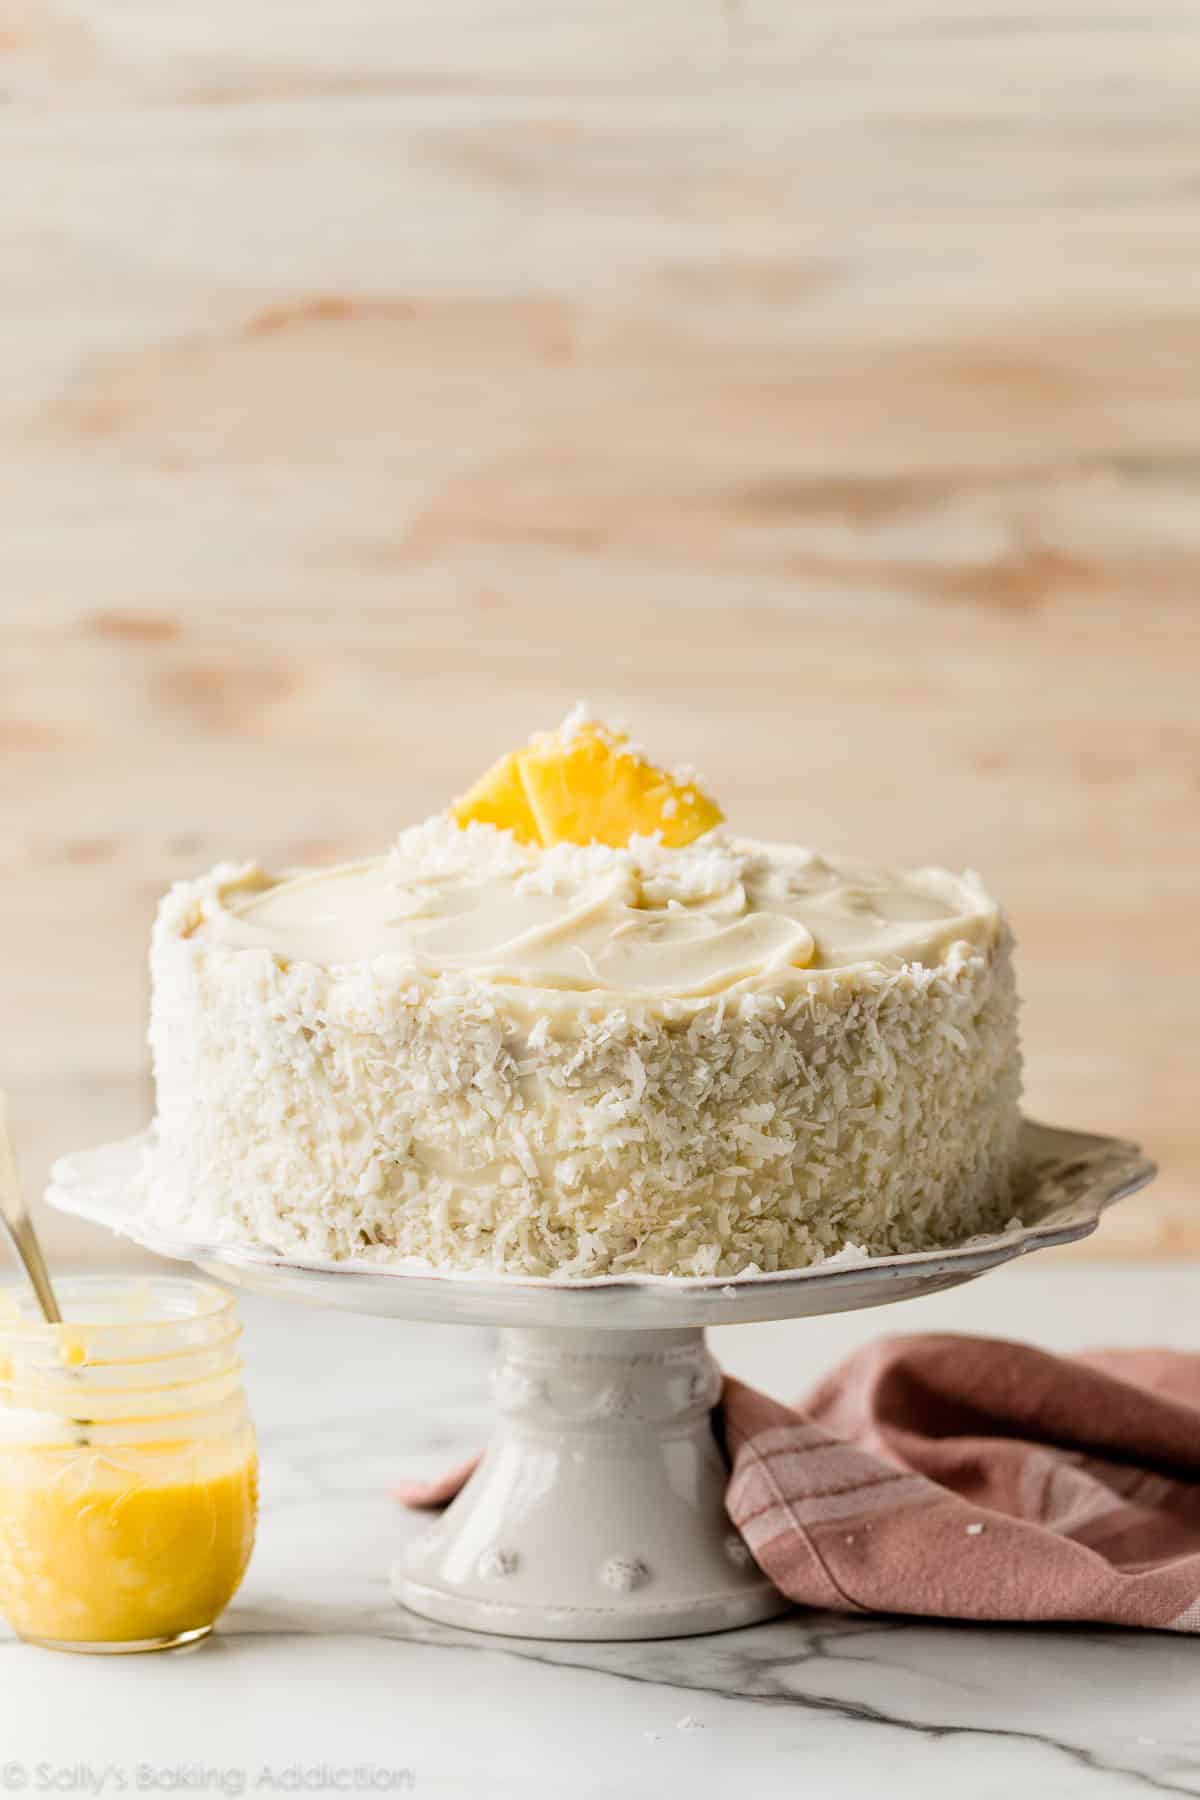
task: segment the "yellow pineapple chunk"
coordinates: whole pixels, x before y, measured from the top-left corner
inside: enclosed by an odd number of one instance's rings
[[[722,821],[722,811],[692,783],[659,769],[627,745],[623,735],[591,723],[582,723],[568,737],[552,734],[535,738],[528,747],[501,760],[455,806],[452,814],[461,826],[475,819],[512,830],[519,840],[546,846],[562,842],[623,847],[634,836],[659,834],[668,848],[684,845]]]
[[[521,776],[543,845],[561,842],[623,846],[634,836],[661,833],[664,844],[675,848],[690,841],[722,820],[721,811],[690,782],[680,782],[632,751],[612,735],[585,727],[565,745],[552,738],[520,754]]]
[[[526,796],[521,773],[521,752],[507,754],[492,766],[452,807],[452,816],[461,827],[473,822],[486,823],[512,831],[520,842],[536,845],[542,843],[537,823]]]

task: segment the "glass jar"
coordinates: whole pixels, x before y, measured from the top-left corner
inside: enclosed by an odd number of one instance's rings
[[[241,1382],[240,1328],[231,1294],[190,1278],[90,1276],[59,1281],[55,1286],[66,1324],[47,1326],[24,1293],[0,1293],[0,1609],[20,1637],[52,1648],[120,1653],[173,1647],[205,1637],[239,1586],[253,1547],[257,1500],[255,1436]]]

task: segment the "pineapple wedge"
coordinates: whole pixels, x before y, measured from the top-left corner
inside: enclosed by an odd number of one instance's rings
[[[473,822],[489,824],[512,831],[520,842],[533,845],[542,844],[538,824],[526,794],[521,772],[521,751],[502,756],[451,808],[452,816],[461,827]]]
[[[611,733],[584,726],[566,745],[553,737],[520,753],[521,778],[543,845],[564,842],[624,847],[633,836],[660,833],[665,846],[676,847],[687,843],[722,820],[721,811],[690,782],[682,782],[652,764]]]
[[[659,834],[666,847],[681,847],[722,821],[722,811],[689,780],[678,778],[650,763],[619,734],[590,722],[580,724],[571,735],[549,734],[534,739],[530,745],[501,759],[452,808],[457,823],[487,822],[512,831],[519,841],[547,846],[563,842],[624,847],[633,836]]]

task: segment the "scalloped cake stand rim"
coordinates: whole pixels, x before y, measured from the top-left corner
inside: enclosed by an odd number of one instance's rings
[[[1036,1250],[1077,1241],[1095,1231],[1104,1209],[1152,1181],[1157,1169],[1135,1143],[1022,1120],[1021,1150],[1029,1184],[1020,1202],[1027,1224],[937,1250],[737,1277],[674,1277],[632,1273],[589,1278],[539,1277],[447,1271],[414,1263],[329,1262],[293,1257],[234,1242],[211,1242],[165,1232],[145,1218],[137,1187],[154,1131],[58,1159],[45,1195],[55,1209],[109,1229],[156,1254],[197,1264],[213,1276],[248,1289],[371,1314],[448,1322],[505,1324],[580,1330],[678,1329],[854,1310],[939,1291]]]

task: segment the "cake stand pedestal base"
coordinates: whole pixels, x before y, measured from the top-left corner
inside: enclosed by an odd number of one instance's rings
[[[727,1470],[711,1424],[722,1381],[700,1329],[571,1331],[511,1328],[504,1330],[493,1379],[500,1429],[460,1494],[432,1527],[407,1547],[392,1578],[396,1595],[409,1609],[444,1623],[509,1635],[555,1639],[639,1639],[718,1631],[773,1617],[790,1605],[758,1570],[724,1511]]]

